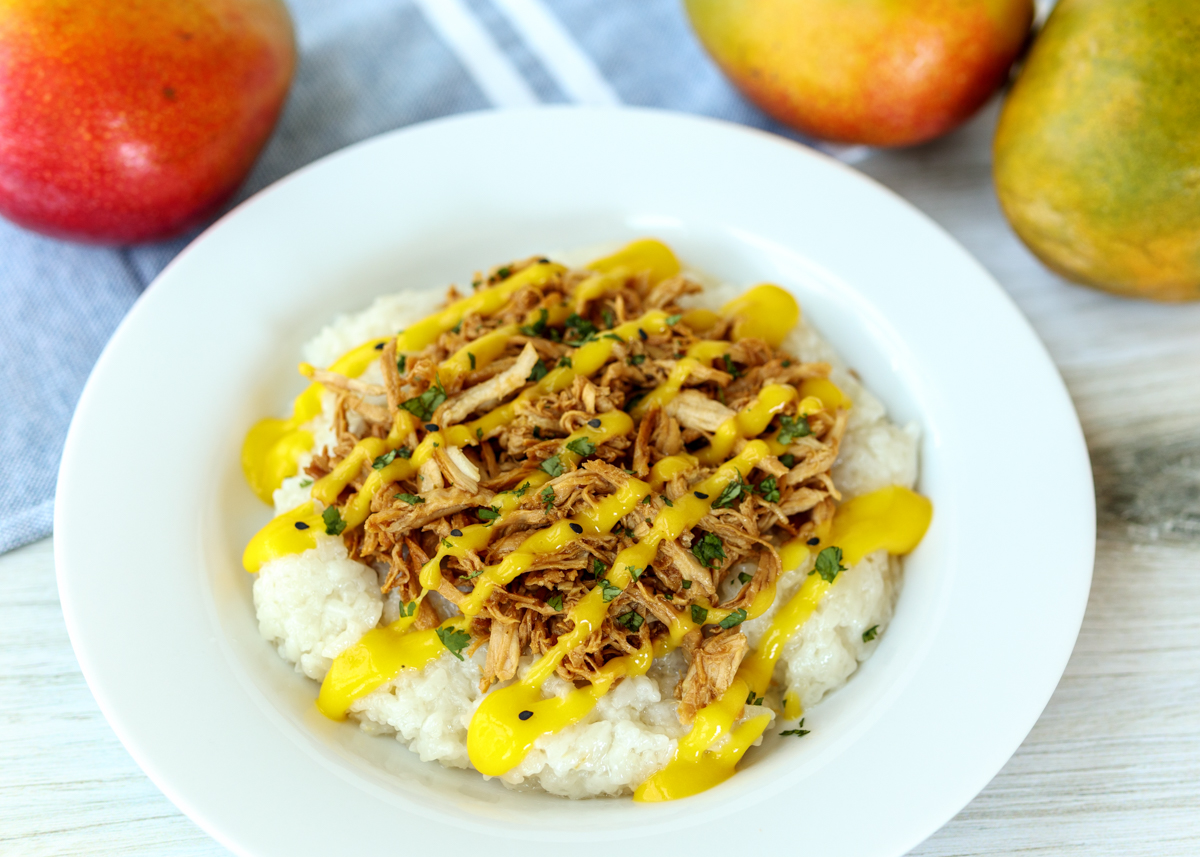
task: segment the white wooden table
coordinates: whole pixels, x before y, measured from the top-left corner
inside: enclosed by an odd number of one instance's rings
[[[989,149],[995,105],[954,136],[915,151],[875,154],[858,167],[900,193],[952,232],[1002,283],[1036,327],[1066,379],[1083,422],[1095,470],[1099,507],[1099,542],[1093,588],[1081,635],[1067,670],[1049,706],[1016,755],[972,803],[913,853],[919,855],[1071,854],[1169,857],[1200,854],[1200,306],[1164,306],[1126,301],[1065,284],[1043,269],[1018,242],[1000,215],[990,183]],[[216,855],[228,853],[169,803],[134,764],[100,714],[71,652],[55,588],[51,543],[48,539],[0,558],[0,853],[7,855],[111,854]],[[1016,578],[1054,573],[1023,557],[1015,544],[1013,573]]]

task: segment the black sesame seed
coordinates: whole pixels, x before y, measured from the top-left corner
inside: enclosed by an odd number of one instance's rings
[[[644,330],[639,327],[638,332],[639,337],[644,341],[648,340],[648,336]]]
[[[577,534],[582,534],[583,530],[582,526],[576,523],[572,522],[569,526],[572,531]]]
[[[381,343],[377,343],[374,347],[375,350],[381,350],[385,347],[385,343],[383,342],[379,342]]]
[[[435,424],[429,423],[424,426],[425,430],[431,432],[435,432],[439,430],[439,427]]]
[[[295,521],[295,528],[299,530],[305,530],[309,528],[309,524],[302,521]]]
[[[807,545],[814,546],[820,543],[820,538],[814,537],[807,540]]]
[[[709,495],[698,491],[693,492],[695,497],[701,500],[705,500],[708,499]]]
[[[597,417],[588,421],[588,425],[592,428],[597,429],[601,427],[601,422]]]
[[[533,712],[530,710],[523,710],[518,715],[519,719],[523,721],[527,720],[533,716]]]
[[[451,530],[450,535],[456,537],[461,537],[463,534],[461,530],[457,528]]]

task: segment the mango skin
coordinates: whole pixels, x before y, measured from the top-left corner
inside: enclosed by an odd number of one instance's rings
[[[22,226],[53,236],[95,243],[129,243],[170,237],[209,217],[233,194],[250,169],[280,114],[294,72],[296,53],[291,18],[281,0],[0,0],[0,214]]]
[[[1033,0],[685,0],[685,8],[704,47],[739,90],[769,115],[803,133],[831,141],[886,146],[911,146],[938,137],[967,120],[1007,79],[1010,66],[1026,42],[1033,17]]]
[[[1017,234],[1048,267],[1069,279],[1120,294],[1170,302],[1200,299],[1200,5],[1193,0],[1061,0],[1043,29],[1001,113],[994,143],[994,180],[1001,207]]]

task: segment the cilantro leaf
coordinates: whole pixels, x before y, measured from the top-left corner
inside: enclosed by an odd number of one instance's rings
[[[784,466],[790,469],[795,466],[795,456],[790,453],[785,453],[779,456],[779,460]]]
[[[759,492],[767,502],[776,503],[780,501],[781,497],[775,477],[768,477],[761,482],[758,487]]]
[[[401,601],[399,605],[398,612],[400,617],[410,617],[414,615],[417,609],[418,605],[417,601],[411,602],[405,602]]]
[[[843,555],[841,547],[831,546],[824,549],[818,554],[815,565],[815,570],[825,581],[832,583],[840,572],[847,569],[841,563]]]
[[[637,632],[643,625],[644,619],[640,614],[635,611],[630,611],[614,619],[616,623],[622,625],[632,632]]]
[[[608,603],[615,599],[622,592],[621,588],[613,584],[606,579],[602,578],[599,582],[601,589],[601,595],[603,603]]]
[[[500,517],[500,511],[495,507],[481,507],[476,509],[476,514],[479,520],[484,521],[494,521]]]
[[[702,538],[694,542],[691,548],[692,552],[703,566],[711,569],[719,565],[719,561],[726,558],[722,540],[713,533],[705,533]]]
[[[399,493],[394,495],[394,499],[399,499],[410,505],[425,504],[425,499],[417,495],[406,493]]]
[[[731,375],[732,378],[737,379],[742,373],[735,367],[731,357],[728,353],[723,356],[723,361],[726,372]]]
[[[738,573],[738,579],[740,583],[744,585],[748,583],[753,579],[751,575],[745,572]]]
[[[747,617],[747,610],[743,608],[737,608],[718,623],[721,628],[726,630],[735,627],[745,621]]]
[[[558,611],[563,611],[563,600],[561,594],[556,594],[546,601],[548,605]]]
[[[470,367],[473,372],[476,368],[476,363],[477,363],[475,355],[471,352],[468,352],[467,356],[468,356]]]
[[[585,437],[581,437],[566,444],[566,449],[574,453],[585,457],[590,455],[595,452],[596,446],[592,441]]]
[[[807,730],[798,728],[794,729],[781,731],[780,736],[791,736],[802,737],[810,733],[811,730]],[[803,726],[803,718],[799,723]]]
[[[550,457],[541,463],[540,468],[547,473],[553,478],[562,475],[564,469],[559,456],[557,454]]]
[[[779,418],[781,427],[776,439],[780,443],[786,445],[791,444],[794,440],[811,435],[811,428],[806,417],[792,417],[782,413]]]
[[[519,329],[522,334],[529,337],[537,337],[541,336],[546,327],[548,319],[548,311],[544,308],[538,309],[538,319],[531,324],[522,326]]]
[[[397,450],[391,450],[386,453],[375,458],[372,464],[372,468],[375,470],[382,470],[393,462],[397,455]]]
[[[628,566],[627,569],[633,580],[637,580],[644,572],[644,567],[640,567]]]
[[[566,330],[572,333],[571,340],[585,340],[597,332],[597,328],[591,322],[575,313],[572,313],[566,320],[564,324]]]
[[[406,374],[406,355],[400,355],[397,359],[397,369],[399,374],[402,375]]]
[[[547,485],[539,495],[545,506],[545,511],[549,511],[554,505],[556,501],[556,496],[553,487]]]
[[[470,635],[464,631],[454,628],[446,628],[440,627],[436,629],[436,634],[446,648],[457,658],[461,661],[465,660],[461,653],[470,643]]]
[[[666,325],[671,326],[675,325],[682,319],[683,315],[681,314],[675,314],[668,316],[665,320]]]
[[[675,506],[673,502],[667,495],[663,494],[662,498],[666,506],[671,507]]]
[[[688,580],[682,580],[682,588],[686,590],[686,589],[690,589],[692,585],[692,581]]]
[[[333,506],[328,506],[322,514],[322,518],[325,524],[325,530],[328,535],[335,536],[340,535],[346,527],[346,523],[337,507]]]
[[[605,307],[602,311],[603,320],[606,328],[610,329],[614,327],[615,323],[615,316],[611,308]]]
[[[692,621],[697,624],[704,624],[708,615],[708,609],[698,604],[693,604],[690,609]]]
[[[749,494],[749,486],[738,472],[734,481],[728,484],[717,497],[713,504],[713,508],[729,508],[733,506],[736,500]]]
[[[404,459],[411,459],[412,452],[409,448],[405,447],[398,448],[396,452],[397,457]]]
[[[447,399],[447,394],[438,377],[434,385],[418,396],[403,402],[400,406],[425,422],[430,420],[438,407]]]
[[[878,625],[875,625],[863,632],[862,637],[863,642],[868,642],[873,640],[877,637]]]
[[[594,558],[592,572],[594,577],[598,580],[603,578],[607,572],[607,569],[601,560]]]
[[[530,486],[530,482],[524,482],[519,487],[502,493],[512,494],[518,497],[524,497]]]
[[[527,382],[538,382],[548,374],[548,370],[543,360],[539,358],[535,363],[526,379]]]
[[[631,365],[637,366],[643,364],[647,356],[643,354],[634,354],[627,357],[627,362]]]
[[[302,480],[299,484],[299,488],[306,488],[312,485],[314,480],[310,478],[307,478]]]
[[[572,368],[573,365],[571,357],[567,355],[563,355],[556,364],[556,368]]]

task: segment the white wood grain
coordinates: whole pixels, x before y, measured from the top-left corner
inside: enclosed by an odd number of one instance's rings
[[[905,196],[948,229],[993,272],[1029,317],[1064,374],[1082,419],[1096,471],[1100,532],[1094,586],[1079,641],[1061,684],[1032,733],[992,783],[953,820],[914,851],[913,855],[1058,855],[1183,857],[1200,853],[1200,306],[1162,306],[1122,300],[1063,283],[1040,266],[1013,236],[1000,214],[990,184],[989,143],[995,115],[994,105],[956,135],[914,151],[877,153],[859,167]],[[55,588],[49,540],[0,557],[0,849],[3,855],[224,855],[225,851],[171,805],[137,768],[103,720],[83,680],[69,646]],[[1036,597],[1038,577],[1055,573],[1021,553],[1019,534],[1014,534],[1013,583]],[[1036,418],[1013,403],[1013,428],[1036,442]],[[1029,491],[1054,491],[1031,474]]]

